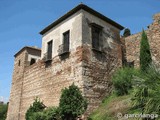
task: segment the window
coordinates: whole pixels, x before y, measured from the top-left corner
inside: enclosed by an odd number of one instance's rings
[[[52,41],[48,42],[47,57],[47,59],[52,59]]]
[[[92,24],[92,48],[96,50],[100,50],[102,43],[101,45],[102,40],[101,39],[102,27],[96,24]]]
[[[70,31],[68,30],[67,32],[63,33],[63,41],[61,42],[63,42],[59,47],[58,52],[59,57],[60,56],[64,54],[69,53],[69,49],[70,39]]]
[[[68,32],[63,33],[63,50],[64,52],[68,52],[69,50],[70,36],[70,31],[66,31]]]
[[[36,60],[37,59],[31,58],[30,65],[34,64],[36,61]]]
[[[18,64],[19,67],[21,63],[21,62],[19,59]]]

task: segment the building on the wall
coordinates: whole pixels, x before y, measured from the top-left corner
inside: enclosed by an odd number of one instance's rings
[[[88,99],[89,105],[87,111],[89,113],[93,111],[101,102],[102,99],[110,93],[112,89],[111,78],[112,73],[118,68],[122,66],[122,61],[124,60],[129,63],[134,63],[137,67],[139,63],[139,44],[141,33],[124,38],[120,41],[120,32],[124,27],[87,6],[82,4],[81,4],[76,7],[54,22],[41,31],[40,33],[42,36],[42,47],[41,49],[34,47],[26,47],[22,48],[19,52],[15,54],[14,71],[13,70],[12,86],[10,95],[8,112],[7,116],[7,120],[24,120],[26,111],[33,102],[35,97],[39,97],[43,101],[46,106],[58,106],[61,93],[62,89],[69,86],[73,83],[79,87],[83,95]],[[160,14],[156,14],[153,24],[150,25],[147,31],[147,35],[149,36],[153,59],[158,62],[160,59],[160,48],[158,47],[160,42]]]
[[[12,85],[9,102],[9,106],[8,111],[7,120],[24,120],[26,111],[33,102],[35,97],[38,96],[43,101],[46,106],[58,106],[61,93],[62,89],[69,86],[73,83],[79,87],[83,95],[88,99],[89,103],[88,110],[90,112],[96,108],[104,97],[110,93],[112,87],[110,79],[111,75],[117,67],[121,66],[122,62],[121,61],[122,57],[121,53],[120,32],[124,27],[87,6],[82,4],[81,4],[76,7],[54,22],[40,32],[42,36],[42,46],[41,50],[37,48],[33,47],[25,47],[20,50],[15,56],[15,61],[13,75]]]
[[[8,112],[7,116],[7,120],[24,120],[26,111],[33,102],[35,97],[38,96],[43,101],[46,106],[58,106],[61,92],[62,89],[69,86],[73,83],[79,87],[83,94],[88,100],[89,104],[87,112],[90,112],[96,108],[104,97],[110,93],[112,87],[110,77],[114,70],[118,67],[122,65],[122,59],[120,37],[120,31],[124,27],[85,5],[81,4],[76,7],[54,22],[40,32],[42,36],[42,48],[41,50],[35,47],[25,47],[20,50],[15,56],[14,69],[13,73],[12,86],[10,95]]]

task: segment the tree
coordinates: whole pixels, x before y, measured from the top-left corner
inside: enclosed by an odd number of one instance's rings
[[[25,118],[26,116],[26,120],[32,120],[32,118],[34,115],[34,113],[38,112],[42,112],[44,110],[45,106],[43,103],[43,102],[40,101],[40,99],[36,98],[34,102],[29,108],[26,113]]]
[[[0,120],[5,120],[6,119],[8,106],[7,104],[0,104]]]
[[[78,87],[73,84],[70,86],[68,87],[70,88],[64,88],[66,89],[62,90],[62,92],[59,105],[60,114],[63,120],[75,120],[78,116],[83,114],[87,108],[87,103],[86,99],[82,96],[80,91]]]
[[[129,27],[128,29],[127,27],[124,31],[123,36],[126,37],[130,36],[131,34]]]
[[[144,30],[142,32],[142,36],[140,46],[140,68],[142,71],[146,71],[146,70],[151,63],[152,61],[150,50],[150,48],[147,36]]]

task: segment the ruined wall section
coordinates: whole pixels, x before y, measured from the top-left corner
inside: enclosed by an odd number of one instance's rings
[[[150,28],[145,31],[147,35],[149,41],[151,53],[153,62],[157,64],[160,64],[160,35],[160,14],[156,14],[154,17],[154,21],[153,22],[149,27]],[[141,35],[142,33],[141,32],[127,37],[125,39],[126,55],[127,62],[134,62],[134,66],[137,67],[139,67],[140,63],[139,59],[140,53],[140,47]]]
[[[83,11],[82,33],[83,51],[83,64],[82,62],[83,69],[83,73],[84,90],[84,94],[88,100],[89,102],[88,110],[90,114],[94,109],[94,108],[98,107],[101,102],[103,98],[110,94],[111,90],[112,90],[111,77],[112,73],[119,67],[122,65],[122,58],[121,47],[120,36],[119,34],[120,30],[100,19],[92,15],[87,12]],[[92,39],[91,28],[90,23],[95,23],[103,27],[101,37],[103,49],[102,51],[94,51],[92,48]]]

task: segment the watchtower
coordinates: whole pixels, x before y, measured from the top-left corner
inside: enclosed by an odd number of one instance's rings
[[[23,81],[25,68],[33,64],[39,60],[40,59],[41,51],[41,50],[35,47],[29,47],[27,46],[23,48],[13,56],[15,57],[14,63],[14,67],[12,81],[12,86],[10,96],[8,113],[12,113],[13,114],[8,114],[12,116],[12,119],[16,119],[18,118],[18,120],[19,120],[20,111],[21,107],[21,98],[23,90]],[[14,114],[13,116],[11,115]],[[13,117],[14,115],[14,118]]]

